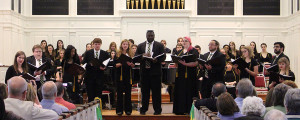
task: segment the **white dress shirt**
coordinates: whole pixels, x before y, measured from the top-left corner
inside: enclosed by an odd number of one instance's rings
[[[96,55],[97,57],[96,52],[98,52],[98,58],[96,59],[99,59],[100,55],[100,50],[96,51],[94,48],[94,57],[96,57]]]

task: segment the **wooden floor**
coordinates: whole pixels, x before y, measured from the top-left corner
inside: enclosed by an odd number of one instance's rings
[[[183,115],[167,114],[155,115],[151,114],[141,115],[140,114],[138,111],[134,110],[133,110],[131,115],[129,116],[125,114],[125,113],[121,116],[116,115],[116,111],[114,110],[103,110],[102,113],[104,119],[107,120],[189,120],[189,116],[187,115]]]

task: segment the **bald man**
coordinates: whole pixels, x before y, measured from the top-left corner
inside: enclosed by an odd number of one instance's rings
[[[24,101],[26,97],[27,89],[27,82],[22,77],[16,76],[17,77],[12,77],[12,78],[8,80],[8,88],[7,86],[8,92],[8,98],[4,100],[5,104],[5,107],[7,111],[10,111],[19,116],[27,120],[57,120],[58,118],[58,116],[54,111],[50,110],[42,109],[34,106],[34,103],[31,101]]]
[[[57,105],[59,104],[55,103],[55,99],[57,96],[57,88],[56,84],[52,81],[47,81],[47,82],[43,84],[42,89],[43,100],[42,100],[40,104],[41,104],[44,109],[49,109],[54,111],[59,115],[63,113],[61,112],[65,112],[69,111],[68,108],[65,107],[61,105]]]

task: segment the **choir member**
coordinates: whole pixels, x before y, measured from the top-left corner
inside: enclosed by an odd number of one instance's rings
[[[167,49],[166,43],[167,45],[166,40],[161,40],[161,42],[164,46],[164,49],[165,53],[171,53],[171,51],[168,47]]]
[[[205,54],[204,53],[203,59],[205,60],[220,59],[220,63],[211,64],[206,64],[203,66],[201,65],[204,69],[205,70],[203,78],[201,90],[201,94],[203,98],[209,98],[211,97],[211,93],[212,87],[216,82],[220,82],[224,83],[223,79],[224,75],[223,75],[225,67],[225,57],[221,52],[220,54],[219,47],[220,45],[218,41],[216,40],[211,40],[209,44],[209,52]]]
[[[62,64],[61,64],[63,60],[65,52],[65,49],[61,49],[63,50],[60,50],[59,55],[55,61],[54,60],[54,65],[56,68],[56,75],[55,73],[56,77],[56,81],[59,82],[63,82],[62,79]]]
[[[228,46],[230,45],[225,44],[224,46],[223,44],[223,49],[227,52],[228,52],[230,47]]]
[[[38,67],[45,63],[46,65],[45,69],[37,71],[34,67],[29,67],[30,74],[34,75],[36,78],[36,83],[38,88],[40,88],[40,87],[45,81],[49,81],[52,74],[53,75],[55,71],[55,69],[56,68],[52,67],[51,60],[47,58],[43,57],[42,47],[39,45],[34,45],[32,49],[33,55],[34,56],[27,57],[27,62]]]
[[[239,50],[240,51],[238,51],[240,56],[242,56],[243,53],[241,51],[242,48],[246,46],[244,45],[240,45]]]
[[[239,77],[236,73],[233,68],[233,66],[231,62],[227,62],[225,69],[224,76],[224,81],[227,87],[227,92],[228,92],[234,97],[232,98],[236,98],[236,94],[235,93],[236,91],[235,86],[238,82],[239,81]]]
[[[219,50],[221,51],[220,52],[225,55],[225,58],[226,62],[231,61],[231,59],[229,55],[228,56],[228,52],[225,52],[227,51],[223,48]]]
[[[197,89],[197,82],[196,84],[197,78],[196,80],[197,74],[197,68],[198,62],[196,61],[187,63],[187,62],[180,60],[178,64],[178,79],[175,79],[175,86],[174,97],[173,112],[177,115],[179,115],[188,114],[191,108],[193,97],[197,97],[198,96]],[[199,54],[197,50],[193,47],[192,46],[191,38],[189,37],[184,37],[184,41],[183,44],[184,48],[182,54],[183,55],[194,55],[196,59],[197,57],[198,59]]]
[[[97,61],[98,62],[102,62],[108,59],[109,57],[108,53],[107,52],[100,49],[102,44],[102,40],[99,38],[95,38],[93,41],[93,43],[94,49],[92,49],[86,52],[86,54],[83,60],[83,64],[87,62],[85,76],[86,89],[87,87],[88,100],[89,102],[94,100],[95,97],[97,97],[101,98],[102,94],[103,84],[104,80],[104,73],[105,67],[103,66],[94,66],[91,63],[93,59]]]
[[[257,58],[259,63],[262,64],[267,63],[271,63],[272,59],[272,54],[267,52],[267,47],[266,43],[262,43],[261,46],[262,51],[258,54]],[[260,65],[259,70],[259,72],[262,72],[263,70],[263,65]]]
[[[42,40],[40,44],[41,48],[42,46],[42,51],[45,56],[44,52],[45,53],[46,52],[47,42],[46,40]]]
[[[28,69],[29,71],[27,64],[27,59],[25,53],[22,51],[18,51],[15,55],[13,65],[8,68],[6,72],[5,81],[6,85],[7,83],[7,81],[11,78],[15,76],[18,76],[28,73]]]
[[[91,43],[87,43],[86,46],[86,50],[82,55],[82,59],[84,59],[85,55],[86,52],[92,49],[92,47]]]
[[[144,42],[138,45],[137,52],[138,55],[144,55],[150,57],[157,57],[158,55],[162,55],[161,57],[155,58],[152,62],[151,60],[143,59],[140,64],[141,86],[142,84],[141,90],[142,88],[142,107],[140,110],[140,114],[143,115],[147,112],[149,104],[150,92],[151,89],[152,93],[152,99],[154,111],[154,115],[158,115],[161,114],[162,110],[161,105],[161,85],[162,69],[161,64],[165,59],[164,50],[164,46],[160,43],[156,41],[154,41],[155,35],[153,30],[148,30],[146,34],[147,41]]]
[[[124,61],[118,61],[117,59],[116,70],[117,89],[117,103],[116,114],[118,115],[122,115],[124,110],[126,114],[127,115],[131,115],[132,111],[131,98],[131,93],[132,77],[132,73],[131,68],[135,66],[134,65],[132,62]],[[130,42],[126,39],[121,42],[121,44],[119,50],[117,54],[117,58],[121,56],[121,54],[131,57],[133,57],[133,55],[130,48]],[[125,97],[124,101],[126,102],[123,102],[123,93],[125,93]],[[124,109],[123,107],[124,105]],[[126,104],[123,104],[124,103]]]
[[[111,42],[109,46],[109,49],[106,51],[110,54],[111,51],[118,51],[116,50],[117,46],[115,42]]]
[[[177,39],[177,44],[182,44],[183,46],[183,38],[181,37]],[[172,55],[173,55],[177,52],[179,52],[175,50],[178,48],[173,48]]]
[[[134,56],[136,55],[137,47],[138,46],[134,44],[132,45],[131,46],[131,51]]]
[[[257,59],[258,52],[257,51],[256,43],[253,41],[250,43],[250,46],[254,54],[254,58]]]
[[[278,73],[282,75],[291,76],[291,79],[289,80],[294,81],[295,81],[295,75],[290,69],[290,64],[289,60],[285,57],[282,57],[278,60],[278,64],[277,62],[279,68],[279,72]],[[273,88],[274,87],[278,84],[280,84],[275,82],[276,81],[271,81],[273,82],[269,85],[269,88]],[[279,77],[279,82],[281,83],[285,81],[285,80]]]
[[[52,60],[50,61],[55,61],[55,59],[56,53],[52,44],[49,44],[46,48],[45,57],[49,58],[50,59]]]
[[[133,45],[135,43],[133,39],[129,39],[130,44]]]
[[[252,84],[255,85],[255,76],[257,76],[258,72],[258,66],[259,66],[257,62],[254,58],[254,52],[252,51],[253,49],[249,46],[245,46],[247,47],[242,47],[241,50],[243,54],[242,53],[242,58],[244,59],[247,64],[247,67],[244,69],[237,69],[238,65],[234,65],[235,70],[236,68],[236,73],[238,73],[241,79],[243,78],[247,78],[251,80]]]
[[[271,62],[271,66],[278,64],[278,60],[283,57],[285,57],[289,60],[288,56],[287,56],[283,53],[285,48],[285,45],[281,42],[275,42],[274,45],[273,50],[274,48],[275,58],[274,56]],[[274,80],[278,78],[275,78],[275,77],[271,75],[269,79],[269,83],[270,85],[273,81]],[[280,72],[278,71],[272,71],[275,72]]]
[[[77,64],[79,65],[80,63],[79,57],[78,56],[77,51],[75,47],[71,45],[68,45],[66,51],[65,49],[65,54],[63,60],[61,64],[63,68],[62,67],[63,74],[62,72],[63,79],[63,83],[71,83],[70,86],[67,87],[67,91],[69,95],[69,96],[73,103],[78,104],[80,103],[79,96],[79,90],[78,75],[73,75],[69,73],[68,72],[71,66],[76,63]]]
[[[232,40],[229,44],[230,48],[229,46],[229,50],[228,55],[229,55],[231,59],[236,59],[240,57],[240,55],[237,49],[236,50],[236,46],[234,42]]]
[[[56,55],[55,58],[56,58],[60,55],[60,51],[64,50],[65,48],[64,49],[64,44],[62,40],[58,40],[57,42],[57,46],[55,50]]]
[[[198,45],[196,45],[195,48],[198,52],[199,54],[198,58],[202,58],[200,57],[204,55],[201,54],[201,47]]]

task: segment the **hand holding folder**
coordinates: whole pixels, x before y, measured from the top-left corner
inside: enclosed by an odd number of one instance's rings
[[[196,60],[196,59],[195,55],[191,54],[189,55],[178,56],[176,55],[171,55],[172,61],[175,63],[179,63],[179,60],[185,61],[187,63],[191,62],[195,62]]]

